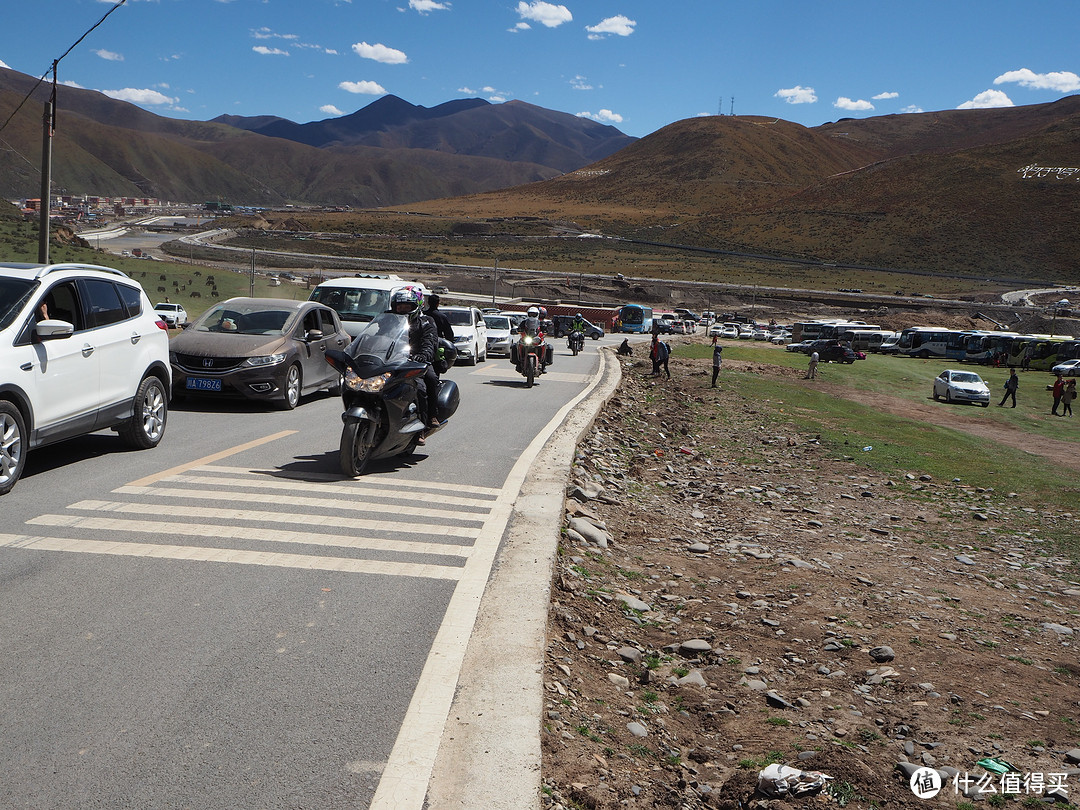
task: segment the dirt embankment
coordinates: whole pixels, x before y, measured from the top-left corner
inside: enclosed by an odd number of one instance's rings
[[[1055,786],[1080,793],[1077,639],[1080,635],[1080,576],[1050,539],[1080,530],[1080,514],[1037,512],[1007,493],[910,473],[890,479],[827,453],[815,437],[723,386],[708,388],[708,363],[674,360],[672,381],[651,379],[645,361],[626,362],[624,384],[580,447],[567,513],[579,521],[567,532],[555,574],[545,669],[546,704],[542,730],[546,808],[742,808],[806,804],[863,808],[953,806],[966,796],[1000,802],[1003,789],[1022,799],[1047,799]],[[773,761],[831,776],[822,798],[770,800],[754,792],[759,771]],[[936,771],[945,783],[936,805],[914,796],[906,775],[923,765]],[[922,405],[881,396],[874,405],[917,418],[931,418]],[[1027,440],[1023,449],[1057,460],[1062,447]],[[1018,771],[1004,778],[986,770],[986,758],[1006,761]]]

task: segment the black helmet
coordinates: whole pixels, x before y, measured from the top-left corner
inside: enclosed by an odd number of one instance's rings
[[[423,297],[421,292],[414,288],[401,288],[393,292],[391,296],[390,308],[393,313],[407,315],[414,318],[421,310],[423,303]]]

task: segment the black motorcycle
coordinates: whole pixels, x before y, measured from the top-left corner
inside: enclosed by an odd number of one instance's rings
[[[573,330],[567,335],[568,346],[575,357],[584,347],[584,332],[579,330]]]
[[[340,441],[340,463],[342,471],[349,476],[362,475],[370,460],[414,453],[422,435],[429,436],[441,429],[457,409],[460,397],[458,387],[453,380],[441,380],[437,396],[439,427],[426,426],[421,419],[422,409],[418,400],[418,387],[427,365],[410,360],[409,323],[405,316],[392,313],[377,315],[345,351],[326,350],[326,361],[342,374],[343,420],[344,425]],[[440,341],[444,366],[452,365],[455,352],[449,341]]]

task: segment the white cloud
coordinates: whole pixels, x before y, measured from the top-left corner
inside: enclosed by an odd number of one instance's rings
[[[514,27],[507,30],[511,33],[517,33],[523,31],[531,30],[531,26],[525,22],[518,22]]]
[[[866,111],[874,109],[874,105],[866,100],[855,100],[845,97],[839,97],[833,104],[834,107],[849,111]]]
[[[576,90],[590,90],[594,89],[592,85],[588,83],[586,77],[577,74],[570,82],[572,88]]]
[[[1026,68],[1009,71],[995,78],[994,85],[1005,83],[1016,83],[1023,87],[1033,89],[1047,89],[1065,93],[1080,90],[1080,77],[1075,73],[1067,71],[1038,74]]]
[[[73,88],[80,89],[85,89],[82,85],[78,83],[71,80],[65,80],[60,82],[61,85]]]
[[[0,68],[7,69],[12,69],[2,60],[0,60]]]
[[[899,111],[903,114],[914,113],[921,113],[925,111],[917,105],[909,105]]]
[[[1010,107],[1015,106],[1011,100],[1003,91],[989,89],[976,95],[973,99],[960,104],[956,109],[980,109]]]
[[[620,14],[603,20],[599,23],[593,26],[587,26],[586,30],[591,34],[590,39],[599,39],[603,38],[607,35],[630,36],[634,31],[636,25],[636,21],[630,19],[625,16]]]
[[[360,42],[352,45],[352,50],[360,57],[387,64],[403,64],[408,62],[408,57],[404,52],[381,44],[369,44],[365,42]]]
[[[577,113],[576,117],[586,118],[606,124],[615,124],[623,122],[623,116],[606,109],[600,109],[597,113],[583,112]]]
[[[409,7],[414,10],[422,14],[425,14],[435,10],[450,10],[450,3],[435,2],[437,0],[409,0]]]
[[[354,94],[375,95],[385,94],[386,90],[376,82],[367,80],[357,82],[343,81],[338,84],[338,88]]]
[[[114,99],[142,105],[176,105],[180,99],[167,96],[155,90],[148,89],[125,88],[120,90],[106,90],[100,91],[105,95]]]
[[[546,27],[553,28],[573,20],[572,14],[566,6],[553,4],[539,0],[530,3],[523,0],[517,4],[517,14],[524,19],[539,23]]]
[[[817,103],[818,99],[813,88],[798,86],[791,88],[778,90],[774,95],[791,104]]]
[[[873,100],[883,100],[894,99],[900,97],[898,92],[891,91],[889,92],[883,92],[873,96],[872,97]]]
[[[469,95],[474,95],[478,92],[466,86],[464,86],[457,89],[457,92],[462,94]]]
[[[282,55],[289,56],[289,51],[279,49],[259,45],[261,46],[253,46],[252,50],[257,53],[263,55]]]
[[[92,52],[101,58],[107,61],[124,61],[123,55],[103,49],[97,49]]]
[[[331,104],[326,104],[319,107],[319,111],[325,114],[333,116],[340,116],[346,114],[341,110]]]

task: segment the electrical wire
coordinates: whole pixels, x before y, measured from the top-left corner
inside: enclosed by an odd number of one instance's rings
[[[60,61],[65,57],[99,26],[103,24],[108,17],[120,7],[125,4],[127,0],[118,0],[115,5],[108,10],[97,23],[92,26],[69,47],[60,57],[53,61],[50,67],[41,76],[0,127],[0,133],[4,130],[19,111],[52,71],[55,85],[56,69]]]

